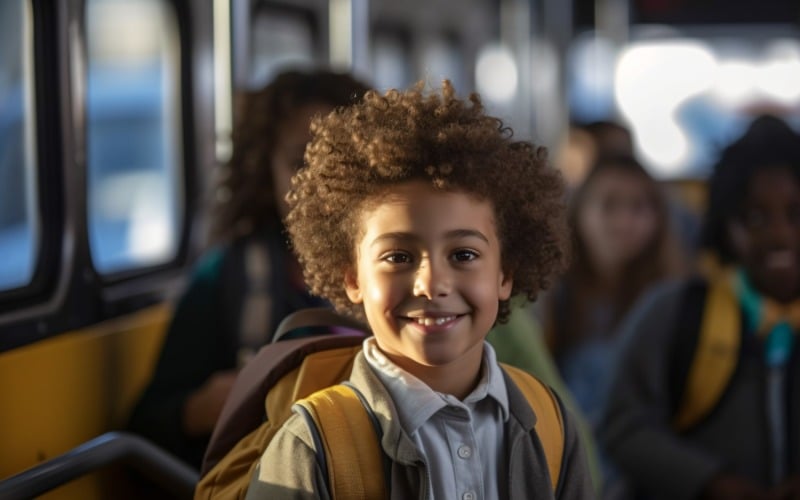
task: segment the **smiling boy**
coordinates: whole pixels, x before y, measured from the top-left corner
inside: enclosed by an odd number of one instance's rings
[[[527,142],[511,140],[511,132],[497,119],[486,115],[476,95],[468,103],[456,98],[452,86],[446,81],[440,93],[425,94],[420,86],[407,92],[369,93],[359,105],[341,109],[312,124],[313,139],[306,151],[306,166],[294,177],[287,226],[312,291],[330,300],[338,309],[366,319],[373,333],[354,362],[350,383],[359,391],[376,416],[382,432],[381,449],[390,462],[389,489],[391,498],[543,498],[577,499],[593,497],[585,459],[571,417],[564,413],[563,432],[563,459],[554,492],[541,439],[534,429],[537,418],[524,396],[496,360],[493,349],[484,340],[494,323],[508,318],[510,297],[518,294],[533,300],[564,265],[566,241],[560,177],[548,165],[544,151]],[[295,414],[268,444],[252,479],[246,498],[329,498],[325,472],[316,461],[314,445],[306,421]]]

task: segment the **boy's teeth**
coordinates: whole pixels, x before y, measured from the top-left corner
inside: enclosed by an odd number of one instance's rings
[[[416,322],[420,324],[425,326],[442,325],[456,318],[454,316],[444,317],[432,318],[430,317],[416,318]]]

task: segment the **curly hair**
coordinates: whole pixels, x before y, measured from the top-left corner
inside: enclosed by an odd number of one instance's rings
[[[702,246],[714,252],[721,263],[726,264],[736,260],[728,234],[727,224],[741,213],[750,181],[755,173],[765,168],[788,168],[800,183],[800,136],[782,120],[774,116],[764,115],[754,120],[742,137],[723,150],[709,181],[709,198],[702,236]]]
[[[272,156],[278,144],[280,131],[286,122],[299,109],[308,104],[328,104],[334,107],[348,105],[360,99],[368,88],[348,74],[320,70],[310,71],[288,70],[278,75],[272,82],[262,89],[237,95],[237,120],[233,133],[233,151],[229,162],[222,167],[215,193],[211,237],[216,241],[231,239],[248,234],[254,230],[269,224],[279,224],[278,203],[273,194]]]
[[[292,188],[287,197],[290,207],[287,224],[295,249],[312,292],[329,300],[340,310],[363,318],[363,310],[349,303],[343,286],[345,271],[354,265],[356,246],[362,232],[359,223],[361,212],[373,205],[396,184],[414,180],[422,180],[443,191],[462,191],[491,202],[495,213],[504,272],[513,276],[512,295],[523,295],[531,300],[550,285],[554,275],[565,268],[568,250],[562,180],[559,173],[548,164],[546,149],[528,142],[511,140],[513,133],[499,119],[486,115],[479,97],[472,93],[468,102],[458,99],[449,81],[444,81],[441,91],[426,93],[421,82],[408,91],[390,90],[383,95],[369,90],[360,104],[340,109],[312,123],[312,141],[307,145],[304,167],[292,178]],[[501,301],[497,321],[505,322],[510,312],[509,301]]]

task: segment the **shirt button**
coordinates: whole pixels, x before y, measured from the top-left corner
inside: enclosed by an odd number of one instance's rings
[[[463,445],[458,448],[457,453],[459,457],[463,459],[467,459],[471,457],[472,455],[472,450],[469,446]]]
[[[468,491],[462,495],[462,500],[476,500],[477,496],[474,491]]]

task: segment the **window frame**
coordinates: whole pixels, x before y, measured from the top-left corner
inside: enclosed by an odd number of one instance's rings
[[[87,72],[86,51],[85,0],[28,0],[33,17],[34,93],[36,116],[37,188],[40,223],[39,251],[32,282],[27,286],[0,292],[0,353],[8,351],[156,304],[174,296],[183,282],[190,262],[202,250],[203,214],[199,212],[213,163],[213,91],[205,82],[212,79],[211,66],[202,64],[213,52],[211,7],[189,0],[161,0],[174,11],[180,57],[178,72],[180,130],[176,145],[181,151],[183,175],[180,185],[183,190],[180,227],[175,258],[165,263],[100,276],[94,269],[89,248],[86,197],[86,129],[85,100]]]
[[[51,289],[60,265],[62,248],[55,235],[63,232],[64,224],[63,217],[59,216],[63,202],[61,153],[61,131],[59,126],[61,97],[58,87],[44,83],[50,81],[58,81],[59,58],[54,56],[57,52],[57,36],[56,23],[57,7],[50,2],[27,0],[25,9],[30,10],[32,32],[32,96],[33,106],[35,163],[32,167],[35,171],[36,212],[33,216],[38,219],[37,243],[33,260],[33,271],[30,281],[22,286],[0,290],[0,314],[15,309],[23,308],[39,300],[47,290]]]
[[[408,81],[395,84],[393,85],[398,87],[403,88],[413,84],[417,79],[419,62],[415,51],[414,36],[410,28],[398,22],[392,22],[384,20],[380,20],[371,23],[370,30],[370,52],[369,57],[371,65],[374,57],[375,41],[380,37],[390,37],[396,40],[400,45],[406,57],[404,64],[404,70]],[[375,79],[375,69],[373,64],[372,72]]]
[[[199,230],[195,214],[202,209],[200,162],[198,163],[196,131],[192,129],[195,122],[195,93],[193,73],[192,46],[193,40],[189,0],[160,0],[172,9],[176,20],[179,65],[177,73],[179,93],[178,113],[181,123],[180,133],[176,134],[181,150],[179,156],[181,160],[177,174],[182,195],[182,207],[177,207],[181,216],[177,221],[179,229],[175,254],[171,260],[162,263],[101,274],[94,266],[90,254],[88,260],[93,278],[102,285],[101,297],[105,311],[112,317],[153,303],[163,299],[164,293],[153,293],[160,288],[164,280],[177,283],[181,281],[181,273],[198,250],[194,234]],[[84,238],[88,249],[89,242],[88,227],[88,211],[82,216],[87,228]],[[85,0],[81,0],[84,5],[81,14],[85,20]],[[85,39],[83,44],[84,52],[88,46]],[[213,135],[213,122],[209,126]],[[84,160],[84,172],[88,166]]]
[[[89,263],[92,272],[103,285],[111,285],[130,281],[142,276],[167,270],[184,260],[187,254],[188,238],[191,210],[195,209],[187,200],[194,184],[193,179],[186,179],[191,169],[187,167],[194,158],[190,156],[194,150],[192,136],[186,129],[193,121],[192,108],[184,96],[191,76],[186,67],[187,52],[191,49],[184,39],[181,21],[186,16],[180,16],[179,7],[181,3],[170,0],[158,0],[167,7],[172,9],[177,31],[176,35],[178,64],[176,75],[178,80],[177,88],[180,93],[178,102],[174,103],[178,108],[176,115],[180,121],[180,129],[175,136],[179,141],[175,148],[178,149],[176,170],[167,172],[176,176],[177,182],[173,194],[180,193],[182,206],[176,205],[179,216],[176,220],[179,234],[175,241],[176,245],[173,258],[157,264],[137,266],[133,268],[107,272],[103,272],[97,268],[91,253],[91,243],[89,239],[89,217],[88,204],[84,204],[85,209],[84,220],[87,231],[85,235],[90,252]],[[89,197],[88,182],[88,117],[85,112],[88,87],[88,47],[87,30],[85,25],[88,0],[82,0],[83,41],[82,46],[86,62],[83,66],[83,88],[81,89],[84,113],[82,142],[85,149],[83,160],[85,200]]]
[[[312,60],[319,65],[327,60],[327,3],[304,1],[297,2],[269,0],[251,0],[243,7],[244,2],[231,1],[232,17],[232,48],[233,56],[231,60],[234,91],[252,88],[251,81],[252,63],[251,59],[252,21],[262,11],[269,11],[286,14],[304,20],[310,29],[311,36]],[[243,11],[237,10],[247,8]]]

